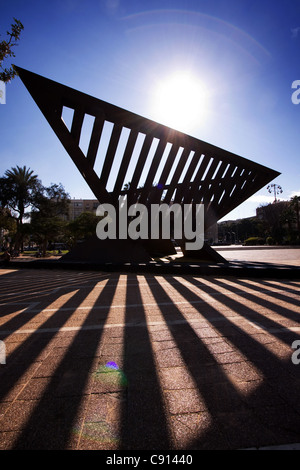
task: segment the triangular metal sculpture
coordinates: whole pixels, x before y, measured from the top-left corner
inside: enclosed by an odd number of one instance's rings
[[[132,204],[138,201],[146,205],[163,202],[168,204],[177,203],[183,204],[204,203],[204,214],[206,230],[280,174],[276,171],[136,114],[16,66],[18,74],[34,100],[99,202],[106,202],[117,205],[120,195],[126,195]],[[93,117],[94,121],[86,155],[81,149],[79,144],[84,120],[86,116]],[[112,129],[105,154],[99,154],[100,143],[105,123],[110,123]],[[73,109],[73,117],[70,129],[66,126],[62,117],[64,108]],[[116,174],[111,174],[115,158],[121,159]],[[99,175],[95,170],[96,159],[101,159],[101,171]],[[140,179],[145,168],[147,172],[142,186],[140,186]],[[126,179],[130,165],[132,169],[130,180]],[[113,188],[108,188],[109,179],[114,181]],[[127,130],[125,145],[123,130]],[[123,141],[120,154],[121,136]]]

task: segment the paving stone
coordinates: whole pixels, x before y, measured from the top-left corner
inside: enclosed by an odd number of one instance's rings
[[[234,411],[217,413],[216,418],[219,425],[226,438],[230,444],[230,449],[238,449],[244,447],[250,447],[250,445],[256,446],[261,444],[264,445],[272,445],[277,444],[276,435],[256,417],[254,413],[250,410],[244,411]]]
[[[23,269],[0,271],[1,301],[6,306],[0,319],[0,337],[7,345],[7,362],[0,365],[0,449],[74,449],[125,450],[274,448],[291,445],[296,447],[299,439],[300,405],[300,367],[291,362],[292,342],[299,338],[299,331],[286,329],[299,326],[300,280],[251,279],[234,277],[192,276],[112,273]],[[20,304],[10,303],[17,284]],[[26,333],[15,333],[16,328],[31,329]],[[147,305],[138,305],[142,298]]]
[[[202,412],[198,413],[191,413],[171,416],[170,420],[172,432],[174,433],[176,445],[176,449],[181,449],[186,451],[191,450],[209,450],[228,449],[229,447],[225,437],[219,429],[209,413],[207,412]]]
[[[24,400],[26,401],[17,400],[9,407],[4,415],[0,421],[0,427],[1,431],[17,431],[26,427],[28,419],[35,408],[38,402],[34,400]]]
[[[0,450],[10,450],[14,447],[14,443],[19,435],[21,433],[19,432],[12,431],[14,432],[7,431],[9,432],[0,432]],[[30,449],[30,447],[27,448]]]
[[[183,390],[173,390],[165,392],[165,399],[167,403],[168,409],[171,414],[192,413],[208,410],[204,400],[200,395],[196,389],[185,389]]]
[[[170,367],[168,368],[162,368],[160,371],[160,375],[163,389],[167,390],[178,389],[194,388],[195,384],[193,380],[184,367]]]

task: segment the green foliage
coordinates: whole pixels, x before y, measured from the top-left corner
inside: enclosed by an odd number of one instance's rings
[[[6,208],[4,208],[0,207],[0,228],[10,231],[12,231],[16,230],[16,222],[14,218],[11,215],[10,211]]]
[[[69,195],[65,192],[64,187],[60,184],[53,184],[48,187],[43,187],[43,189],[38,195],[35,202],[35,206],[31,213],[31,227],[32,239],[42,247],[43,253],[45,255],[47,247],[49,241],[53,241],[63,237],[66,229],[66,223],[63,217],[68,215]]]
[[[69,222],[67,229],[69,235],[69,239],[73,245],[78,240],[82,240],[90,237],[96,234],[96,227],[97,223],[102,219],[98,216],[91,212],[84,212],[78,216],[75,220]]]
[[[1,237],[0,240],[0,250],[2,246],[7,246],[9,238],[10,239],[14,239],[17,231],[17,225],[16,221],[11,215],[10,211],[6,208],[4,208],[0,207],[0,230]]]
[[[227,244],[238,243],[242,243],[246,239],[253,236],[260,236],[260,224],[258,220],[254,217],[249,218],[241,219],[233,221],[225,221],[218,224],[219,238],[221,242]]]
[[[32,217],[37,212],[43,217],[48,218],[68,216],[69,204],[70,196],[65,190],[62,184],[52,184],[48,187],[41,187],[41,190],[37,194],[33,206]]]
[[[42,192],[42,185],[37,175],[34,174],[33,170],[27,169],[25,165],[23,168],[18,166],[6,171],[4,176],[0,178],[0,203],[3,208],[5,207],[12,211],[12,215],[16,218],[18,226],[22,224],[25,215],[25,211],[29,206],[34,205],[38,195]]]
[[[279,201],[275,203],[266,205],[259,208],[266,236],[272,236],[276,244],[295,244],[300,242],[300,222],[299,218],[300,214],[300,197],[296,196],[287,201]]]
[[[218,224],[219,240],[223,243],[228,244],[233,243],[237,240],[247,245],[260,244],[266,240],[267,245],[280,244],[300,244],[300,196],[294,196],[288,201],[278,201],[274,203],[263,205],[257,208],[257,216],[248,218],[230,221],[225,221]],[[258,238],[263,239],[257,242]]]
[[[67,216],[70,196],[65,191],[61,184],[52,184],[48,187],[44,187],[38,177],[32,170],[18,166],[6,171],[4,175],[0,180],[0,205],[1,209],[0,218],[1,227],[12,231],[12,227],[8,227],[9,217],[13,220],[16,225],[16,229],[12,236],[12,244],[17,249],[22,248],[24,238],[32,236],[34,240],[45,247],[50,239],[54,239],[64,234],[66,223],[63,216]],[[31,222],[28,224],[24,224],[24,219],[31,217]],[[32,212],[24,212],[30,208]]]
[[[263,245],[265,244],[265,239],[260,237],[250,237],[244,241],[244,245],[246,246]]]
[[[41,246],[44,256],[50,239],[52,241],[62,236],[63,236],[65,228],[66,223],[59,217],[48,217],[43,214],[39,212],[35,212],[33,216],[31,221],[30,228],[32,236],[32,240]]]
[[[25,28],[19,19],[14,18],[14,22],[11,26],[11,31],[6,31],[7,39],[0,42],[0,80],[6,83],[12,80],[17,74],[16,70],[12,66],[9,68],[3,68],[3,61],[9,57],[15,57],[14,50],[13,52],[13,47],[17,46],[18,40],[19,42],[21,31]]]
[[[296,224],[296,229],[293,234],[293,241],[297,243],[300,243],[300,196],[295,196],[291,198],[290,203],[290,207],[294,214],[294,220]]]

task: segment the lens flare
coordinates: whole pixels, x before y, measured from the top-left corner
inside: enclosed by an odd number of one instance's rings
[[[105,366],[108,368],[112,369],[117,370],[119,369],[118,365],[113,361],[109,361],[111,362],[107,362]]]
[[[108,361],[105,365],[101,365],[94,373],[93,375],[96,380],[100,380],[102,383],[108,387],[111,386],[116,386],[127,387],[127,379],[124,373],[119,367],[116,362],[112,361]]]

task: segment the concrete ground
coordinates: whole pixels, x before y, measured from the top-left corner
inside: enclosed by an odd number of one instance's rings
[[[300,247],[272,247],[274,246],[266,247],[267,246],[257,247],[254,246],[248,247],[232,245],[225,247],[214,247],[227,261],[239,261],[254,263],[267,263],[273,265],[300,266]]]
[[[182,450],[225,449],[300,448],[300,279],[281,279],[261,276],[257,278],[188,274],[184,275],[137,272],[107,272],[88,270],[30,269],[23,267],[0,268],[0,414],[0,449]],[[279,252],[273,250],[273,262],[278,261]]]

